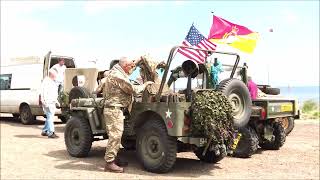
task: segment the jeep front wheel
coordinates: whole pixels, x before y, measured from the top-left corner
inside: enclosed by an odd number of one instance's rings
[[[146,122],[138,132],[137,141],[136,147],[139,159],[143,165],[145,169],[151,172],[160,173],[164,173],[169,171],[174,165],[176,160],[177,146],[177,139],[168,135],[166,128],[163,122],[155,120],[151,120]]]
[[[86,157],[91,149],[93,138],[92,134],[91,129],[87,120],[82,118],[72,116],[68,121],[65,128],[64,138],[65,140],[65,144],[70,155],[74,157]]]

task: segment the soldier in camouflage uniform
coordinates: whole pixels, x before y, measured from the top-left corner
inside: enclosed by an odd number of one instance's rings
[[[158,62],[154,59],[147,55],[143,55],[145,56],[141,56],[136,62],[136,65],[140,67],[140,75],[143,83],[144,82],[151,81],[155,83],[151,85],[146,88],[147,92],[151,95],[155,95],[158,91],[161,83],[161,78],[157,72],[157,69],[163,69],[167,66],[166,65],[162,60],[162,62]],[[163,93],[164,94],[166,94],[170,92],[169,86],[168,88],[166,83],[164,86]]]
[[[103,95],[105,99],[104,114],[104,118],[106,122],[106,127],[109,139],[106,149],[105,158],[106,162],[105,167],[105,171],[118,172],[123,172],[123,168],[118,166],[125,166],[128,164],[125,162],[121,162],[119,158],[116,158],[120,147],[122,134],[123,133],[124,119],[123,110],[130,107],[132,103],[134,94],[142,91],[148,85],[152,83],[148,81],[144,84],[139,86],[135,86],[131,84],[129,80],[129,76],[133,71],[135,67],[135,63],[131,60],[125,57],[121,57],[119,62],[110,70],[105,78],[103,90]]]

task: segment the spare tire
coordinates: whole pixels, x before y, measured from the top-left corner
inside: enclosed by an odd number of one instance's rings
[[[70,103],[73,99],[84,98],[88,98],[90,97],[90,93],[86,88],[77,86],[75,87],[74,87],[70,90],[69,95],[69,105]]]
[[[265,92],[266,94],[275,95],[279,95],[280,93],[280,89],[279,88],[275,88],[267,87]]]
[[[249,120],[251,115],[251,111],[252,103],[249,91],[246,85],[241,81],[233,78],[234,79],[227,79],[220,82],[218,89],[220,91],[224,94],[226,95],[232,106],[234,115],[234,125],[236,128],[240,128],[246,126]]]

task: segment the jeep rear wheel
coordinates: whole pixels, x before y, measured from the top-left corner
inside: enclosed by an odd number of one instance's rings
[[[21,106],[19,110],[20,112],[20,118],[22,123],[26,125],[30,124],[34,124],[36,119],[36,116],[33,115],[29,106],[30,105],[25,104],[21,105]]]
[[[87,120],[82,118],[76,117],[71,117],[68,121],[65,128],[64,138],[65,140],[65,144],[70,155],[74,157],[86,157],[91,149],[93,138],[91,129]]]
[[[279,120],[278,120],[281,124],[285,131],[286,135],[291,134],[289,133],[293,130],[294,126],[294,118],[292,117],[282,117],[284,118],[279,118]]]
[[[163,122],[159,120],[159,121],[155,120],[151,120],[146,122],[138,132],[137,140],[137,144],[136,144],[138,156],[145,169],[151,172],[162,173],[168,172],[174,165],[176,160],[177,146],[177,139],[168,135],[166,128]]]
[[[269,150],[279,150],[283,145],[286,139],[286,136],[285,131],[281,124],[278,122],[274,122],[273,125],[273,134],[274,138],[270,141],[266,141],[261,144],[260,143],[261,148]]]
[[[226,95],[228,99],[232,106],[234,115],[234,126],[238,128],[240,128],[246,126],[249,120],[251,113],[251,109],[252,103],[248,89],[245,84],[241,81],[237,79],[228,79],[220,82],[218,90],[220,91],[225,95]]]
[[[257,150],[258,149],[259,141],[258,136],[254,129],[253,129],[249,126],[238,129],[240,134],[241,132],[241,137],[239,143],[238,143],[233,155],[236,157],[247,158],[254,154]]]
[[[201,161],[208,163],[216,163],[223,159],[225,156],[225,155],[221,153],[220,155],[216,155],[214,151],[207,151],[205,155],[203,156],[204,147],[200,147],[202,148],[199,148],[194,152],[195,154],[200,160]]]

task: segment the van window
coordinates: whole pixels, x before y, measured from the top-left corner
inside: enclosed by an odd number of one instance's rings
[[[63,58],[65,62],[65,66],[68,68],[75,68],[74,59],[66,58],[61,57]],[[58,63],[60,57],[51,57],[50,66],[50,68],[56,64]]]
[[[11,88],[11,82],[12,74],[1,74],[0,77],[0,90],[7,90]]]

